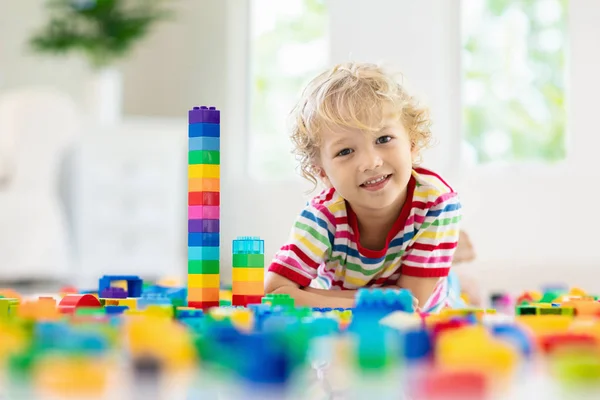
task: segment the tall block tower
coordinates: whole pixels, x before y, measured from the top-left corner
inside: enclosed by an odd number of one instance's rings
[[[213,107],[204,107],[195,107],[189,111],[188,148],[188,307],[206,309],[219,306],[220,272],[220,111]]]
[[[232,306],[246,306],[249,304],[260,304],[261,300],[264,295],[264,241],[257,237],[242,236],[237,238],[233,241],[232,298]]]

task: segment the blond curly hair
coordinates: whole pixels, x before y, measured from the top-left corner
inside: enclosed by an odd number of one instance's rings
[[[390,120],[401,121],[410,136],[411,144],[419,151],[428,145],[431,139],[429,112],[427,108],[421,107],[413,97],[409,95],[393,74],[388,72],[378,65],[367,63],[344,63],[335,66],[319,75],[308,84],[291,113],[293,152],[298,160],[301,174],[316,186],[318,169],[315,164],[318,160],[320,139],[321,132],[328,129],[351,128],[373,133],[380,131]]]

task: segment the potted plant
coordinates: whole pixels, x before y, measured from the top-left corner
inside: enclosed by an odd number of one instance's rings
[[[135,45],[145,37],[156,23],[171,15],[164,0],[47,0],[46,7],[50,16],[45,26],[33,34],[28,43],[35,52],[56,55],[64,55],[75,53],[84,56],[92,70],[93,76],[90,88],[95,108],[92,112],[103,122],[114,122],[120,112],[121,94],[121,76],[116,64],[130,54]]]

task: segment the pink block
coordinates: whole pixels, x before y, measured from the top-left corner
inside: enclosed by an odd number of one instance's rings
[[[205,206],[199,205],[201,206],[188,206],[188,219],[219,219],[220,210],[220,206]]]

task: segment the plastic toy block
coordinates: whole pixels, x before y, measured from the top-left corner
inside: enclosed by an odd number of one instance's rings
[[[189,178],[188,181],[188,192],[220,192],[220,178]]]
[[[188,164],[220,164],[220,151],[196,150],[194,151],[188,151]]]
[[[264,294],[264,284],[263,280],[254,282],[250,281],[235,281],[234,279],[232,286],[232,293],[236,295],[260,295]]]
[[[188,274],[188,288],[214,288],[219,289],[219,284],[220,280],[218,274]],[[190,295],[188,292],[188,299]]]
[[[219,233],[220,220],[216,219],[215,220],[207,219],[193,219],[188,221],[188,233]]]
[[[232,277],[233,281],[257,281],[264,282],[264,268],[236,268],[234,267],[232,271]]]
[[[128,309],[128,306],[121,306],[118,305],[114,306],[105,306],[104,309],[107,315],[117,315],[121,314],[126,310]]]
[[[220,291],[218,287],[190,287],[188,290],[188,301],[198,301],[202,302],[211,301],[220,301]]]
[[[188,206],[188,219],[220,219],[220,206],[207,206],[202,205],[198,206]]]
[[[482,371],[473,370],[469,371],[445,371],[433,371],[425,375],[423,380],[417,389],[417,398],[436,400],[449,399],[484,399],[489,397],[492,388],[487,375]]]
[[[111,287],[111,283],[117,281],[125,281],[127,284],[127,297],[140,297],[142,292],[143,282],[144,281],[137,276],[131,275],[104,275],[99,281],[99,286],[98,293],[100,293],[105,289]]]
[[[188,120],[189,124],[204,123],[211,123],[220,124],[220,111],[213,106],[197,106],[188,111]]]
[[[295,300],[290,295],[286,294],[268,294],[262,298],[261,303],[270,305],[272,307],[280,306],[283,307],[289,307],[293,308],[295,304]]]
[[[188,137],[220,137],[220,124],[206,123],[198,123],[196,124],[190,124],[188,130]]]
[[[188,151],[201,151],[203,150],[208,151],[220,151],[220,137],[193,137],[188,139]]]
[[[73,314],[78,307],[102,307],[100,300],[96,297],[92,295],[88,294],[69,294],[62,298],[62,299],[58,305],[58,309],[61,313],[66,314]]]
[[[538,342],[542,350],[546,353],[551,353],[555,351],[564,349],[581,348],[593,349],[596,350],[598,345],[598,339],[590,334],[565,332],[549,335],[545,335],[539,338]]]
[[[529,356],[533,351],[534,345],[528,332],[524,329],[522,327],[505,323],[506,324],[492,325],[490,328],[494,336],[505,339],[512,344],[517,347],[524,356]]]
[[[127,290],[123,288],[117,287],[110,287],[102,290],[100,294],[100,298],[127,298]]]
[[[195,164],[191,165],[188,165],[188,178],[220,178],[220,165],[206,164]]]
[[[19,300],[15,298],[0,298],[0,318],[4,317],[8,317],[13,314],[13,312],[17,309],[19,304]]]
[[[541,308],[529,306],[517,306],[515,311],[517,315],[539,315],[539,314],[538,310]]]
[[[220,264],[219,260],[188,260],[188,269],[187,274],[219,274],[220,270]]]
[[[233,263],[233,268],[264,268],[265,262],[265,258],[264,254],[247,254],[239,253],[237,254],[233,254],[232,265]]]
[[[188,233],[188,246],[219,246],[220,242],[220,237],[219,233],[209,233],[203,232],[205,233]]]
[[[188,192],[188,206],[220,206],[220,192]]]
[[[356,301],[355,312],[365,309],[366,311],[375,310],[397,311],[414,312],[414,298],[409,290],[401,289],[397,290],[369,289],[359,289],[356,296]]]
[[[205,311],[211,308],[218,307],[219,307],[219,301],[207,302],[188,301],[188,307],[200,309],[205,310]]]
[[[209,247],[203,246],[205,247],[188,247],[188,261],[207,260],[219,260],[220,251],[219,247]]]
[[[241,306],[245,307],[249,304],[261,304],[262,302],[262,297],[264,296],[258,296],[238,295],[232,295],[231,305],[236,306]]]
[[[258,237],[246,236],[240,236],[235,239],[232,246],[233,250],[233,254],[264,254],[264,240],[262,240]]]
[[[115,299],[118,300],[118,305],[121,306],[126,306],[131,310],[137,310],[138,298],[128,298],[124,299]]]
[[[562,311],[560,308],[556,307],[540,307],[538,311],[539,315],[562,315]]]
[[[177,319],[186,318],[200,318],[204,316],[204,312],[201,310],[193,308],[187,307],[178,307],[175,311],[175,316]]]

